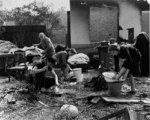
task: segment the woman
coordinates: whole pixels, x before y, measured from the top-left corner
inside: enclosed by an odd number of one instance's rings
[[[34,66],[32,70],[30,72],[30,76],[29,76],[31,81],[29,81],[35,85],[35,90],[37,90],[41,91],[42,86],[43,87],[47,89],[48,89],[53,86],[57,86],[59,85],[58,81],[58,77],[57,75],[51,66],[51,64],[55,64],[55,60],[52,61],[49,57],[48,59],[48,63],[46,64],[45,65],[45,61],[41,60],[43,59],[34,62]],[[47,72],[49,72],[52,74],[50,75],[46,75]],[[34,80],[35,77],[35,82]]]
[[[129,81],[131,86],[131,91],[128,93],[134,94],[135,92],[135,88],[134,77],[132,77],[138,75],[140,71],[140,67],[141,55],[139,51],[134,47],[130,44],[125,44],[120,46],[116,43],[114,44],[110,44],[109,48],[109,52],[113,55],[114,55],[115,68],[115,72],[119,72],[117,76],[117,74],[116,73],[115,80],[119,80],[121,77],[122,76],[124,75],[124,79],[127,79],[125,78],[129,77]],[[119,69],[119,58],[125,59],[124,60],[122,67],[121,66],[120,72]]]
[[[72,70],[67,62],[67,61],[69,57],[70,56],[71,56],[77,53],[75,49],[73,48],[69,48],[64,51],[61,51],[57,53],[53,56],[54,60],[55,58],[57,62],[57,65],[53,67],[57,67],[61,68],[61,69],[63,72],[64,80],[68,79],[67,78],[67,76],[70,70],[71,72]]]
[[[39,46],[41,45],[44,50],[43,54],[45,54],[45,57],[48,59],[52,59],[53,55],[56,53],[55,50],[54,46],[50,38],[49,38],[43,33],[41,33],[39,34],[40,42],[39,44],[33,44],[33,46],[36,46],[34,47]]]

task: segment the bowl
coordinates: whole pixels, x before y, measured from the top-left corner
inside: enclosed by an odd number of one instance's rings
[[[122,76],[119,81],[114,80],[116,79],[112,79],[115,75],[115,73],[113,72],[104,72],[101,74],[103,74],[106,81],[107,82],[119,82],[123,81]]]

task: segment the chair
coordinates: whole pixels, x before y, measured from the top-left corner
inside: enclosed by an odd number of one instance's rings
[[[10,82],[10,77],[13,71],[14,73],[15,71],[16,78],[21,78],[23,74],[23,72],[24,74],[27,69],[26,60],[25,51],[21,50],[18,50],[14,52],[14,59],[13,66],[7,68],[8,78],[9,76],[9,80]]]

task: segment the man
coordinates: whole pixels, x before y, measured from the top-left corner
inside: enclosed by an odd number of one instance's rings
[[[35,90],[37,90],[41,91],[41,89],[42,87],[46,89],[48,89],[53,86],[57,86],[59,85],[58,80],[58,78],[55,72],[51,66],[51,64],[54,64],[55,62],[55,60],[52,61],[52,60],[48,58],[48,63],[46,66],[45,63],[43,60],[44,59],[39,60],[34,62],[34,65],[33,70],[30,71],[30,83],[33,82],[31,83],[35,85]],[[46,75],[47,72],[49,72],[49,75]]]
[[[48,59],[49,57],[51,60],[52,57],[55,53],[55,49],[53,44],[51,40],[49,39],[51,38],[45,37],[47,36],[43,33],[41,33],[39,34],[40,42],[39,44],[33,44],[33,46],[37,46],[41,45],[44,50],[45,57]]]

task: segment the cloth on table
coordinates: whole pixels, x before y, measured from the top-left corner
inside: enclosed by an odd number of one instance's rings
[[[21,50],[25,51],[26,61],[30,63],[32,63],[34,61],[33,58],[38,59],[43,56],[42,54],[43,50],[39,48],[33,46],[27,47],[26,46],[23,48],[13,48],[9,50],[9,51],[10,54],[14,54],[15,51],[20,50]]]
[[[43,56],[42,55],[43,50],[39,48],[32,46],[28,47],[25,47],[21,50],[25,50],[26,52],[26,56],[30,55],[34,55],[32,56],[37,55]]]
[[[14,52],[18,50],[22,50],[25,51],[26,56],[30,55],[34,55],[32,56],[37,55],[42,56],[42,54],[43,50],[39,48],[37,48],[33,46],[27,47],[25,45],[25,47],[21,49],[22,48],[14,48],[10,49],[9,53],[14,54]]]

